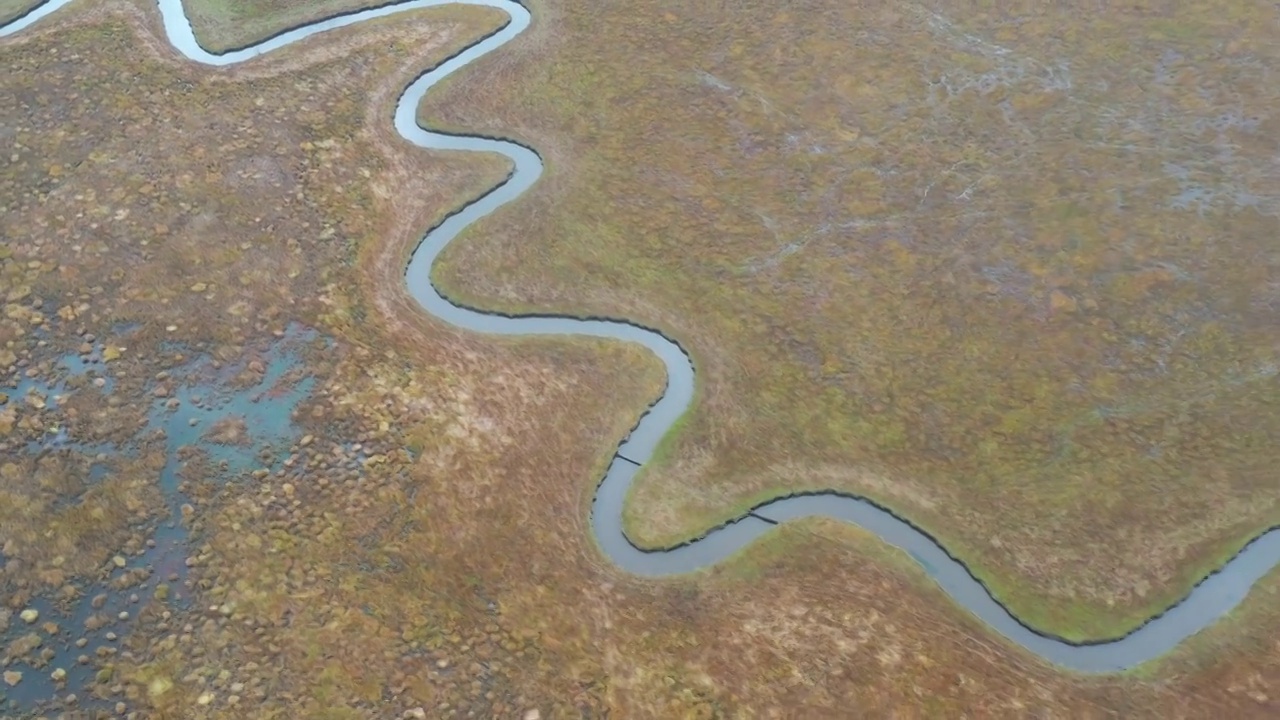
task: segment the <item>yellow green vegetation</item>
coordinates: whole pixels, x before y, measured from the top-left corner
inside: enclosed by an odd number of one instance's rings
[[[1174,600],[1250,535],[1277,519],[1277,329],[1276,178],[1271,169],[1280,139],[1273,84],[1265,80],[1278,49],[1254,18],[1273,10],[1257,2],[1112,5],[1097,13],[1092,3],[1016,4],[807,2],[567,4],[538,1],[529,41],[428,99],[424,114],[453,126],[515,132],[548,156],[548,177],[524,201],[449,247],[436,276],[452,296],[486,308],[619,315],[667,329],[692,351],[701,385],[693,413],[634,491],[626,529],[653,547],[686,538],[764,498],[800,489],[831,488],[872,496],[928,528],[975,568],[1020,615],[1037,626],[1077,638],[1114,635]]]
[[[24,594],[61,589],[68,580],[94,572],[109,561],[116,549],[123,548],[128,555],[141,548],[143,537],[136,528],[163,516],[165,511],[155,480],[164,461],[163,453],[153,453],[142,460],[122,463],[122,467],[97,482],[89,483],[89,460],[79,455],[44,455],[37,459],[19,455],[0,464],[0,545],[12,566],[6,566],[7,573]]]
[[[250,45],[289,29],[337,14],[373,7],[391,4],[393,0],[183,0],[199,42],[210,52],[221,52]]]
[[[39,4],[40,0],[0,0],[0,23],[4,23],[19,16]]]

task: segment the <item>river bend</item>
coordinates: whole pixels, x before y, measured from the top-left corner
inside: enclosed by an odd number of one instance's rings
[[[665,390],[619,446],[593,500],[590,524],[601,551],[624,572],[653,577],[685,573],[712,565],[743,548],[781,522],[822,515],[852,523],[907,552],[955,602],[1009,640],[1049,662],[1083,673],[1119,672],[1160,656],[1234,609],[1261,577],[1280,562],[1280,529],[1273,528],[1259,535],[1221,568],[1198,583],[1185,598],[1128,635],[1110,641],[1080,645],[1034,630],[1008,611],[966,567],[927,532],[889,510],[866,499],[833,492],[814,493],[775,499],[678,547],[646,551],[635,546],[622,531],[622,511],[628,489],[661,440],[690,406],[694,395],[694,368],[688,355],[675,342],[656,331],[627,322],[552,316],[502,316],[458,305],[440,294],[430,280],[430,270],[441,251],[464,229],[522,195],[539,179],[543,169],[540,157],[532,149],[502,140],[435,133],[419,126],[415,114],[424,95],[441,80],[520,35],[532,22],[528,9],[510,0],[413,0],[337,16],[287,30],[257,44],[221,54],[210,53],[199,46],[181,0],[157,0],[170,44],[189,60],[214,67],[236,64],[326,31],[417,9],[453,4],[493,7],[508,13],[509,23],[415,79],[398,99],[394,115],[395,128],[410,143],[432,150],[496,153],[507,157],[516,168],[511,176],[428,231],[413,254],[405,273],[409,291],[426,312],[442,321],[470,331],[504,335],[578,335],[640,343],[663,361],[668,379]],[[0,28],[0,37],[16,33],[68,4],[72,0],[49,0]]]

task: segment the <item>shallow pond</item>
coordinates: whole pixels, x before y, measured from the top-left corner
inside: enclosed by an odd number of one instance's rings
[[[187,607],[187,559],[192,553],[189,528],[183,519],[183,507],[189,500],[180,488],[180,471],[195,458],[216,469],[214,480],[241,478],[254,469],[278,469],[299,433],[293,424],[293,412],[311,390],[315,379],[303,374],[301,347],[316,340],[315,332],[294,326],[262,353],[219,368],[207,357],[199,357],[168,373],[164,397],[151,397],[146,425],[138,430],[136,440],[160,433],[164,439],[165,464],[156,479],[168,509],[167,517],[151,532],[145,548],[131,556],[117,555],[104,579],[93,583],[73,582],[79,593],[70,603],[42,596],[14,611],[7,630],[0,634],[0,647],[40,642],[33,654],[49,649],[54,654],[38,666],[19,660],[3,669],[23,674],[18,684],[0,688],[6,698],[0,708],[27,710],[73,691],[82,707],[91,703],[81,690],[97,681],[110,683],[110,672],[100,676],[92,658],[112,654],[129,630],[138,610],[163,585],[164,600],[176,608]],[[90,464],[90,484],[103,479],[110,458],[135,455],[136,447],[78,443],[69,437],[66,428],[56,428],[25,448],[28,454],[67,453],[101,460]],[[49,386],[25,379],[15,387],[0,388],[16,402],[36,392],[51,410],[71,393],[64,380]],[[88,358],[72,354],[60,360],[69,375],[108,377],[103,368],[100,345]],[[209,431],[221,422],[231,422],[244,431],[234,444],[219,442]],[[233,380],[251,363],[261,364],[261,378],[250,386],[237,388]],[[22,621],[21,610],[36,610],[40,616],[32,623]],[[67,673],[62,682],[55,683],[51,676],[58,667]],[[46,633],[41,626],[51,621],[59,627],[57,634]],[[99,390],[109,394],[113,385],[106,381]]]

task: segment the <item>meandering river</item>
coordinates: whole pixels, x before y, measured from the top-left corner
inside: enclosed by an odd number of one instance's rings
[[[825,516],[853,523],[909,553],[955,602],[1009,640],[1052,663],[1081,672],[1112,672],[1126,669],[1162,655],[1236,607],[1261,577],[1280,562],[1280,528],[1262,533],[1219,570],[1201,581],[1184,599],[1125,637],[1095,644],[1077,645],[1030,628],[1009,612],[966,567],[927,532],[887,509],[861,498],[831,492],[781,498],[760,505],[739,518],[675,548],[653,551],[641,550],[622,533],[622,510],[628,488],[662,439],[691,404],[694,392],[694,367],[686,352],[658,331],[626,322],[553,316],[500,316],[455,304],[436,290],[429,273],[440,252],[465,228],[519,197],[538,180],[544,167],[535,151],[512,142],[431,132],[417,125],[416,111],[424,95],[439,81],[519,36],[532,22],[527,8],[509,0],[414,0],[334,17],[288,30],[253,46],[222,54],[207,53],[197,42],[181,0],[157,0],[169,41],[177,51],[194,62],[218,67],[235,64],[329,30],[416,9],[453,4],[488,6],[508,13],[509,23],[417,78],[399,98],[394,115],[395,128],[407,141],[427,149],[496,153],[511,159],[515,169],[509,178],[426,233],[408,265],[405,277],[412,295],[425,311],[442,321],[475,332],[508,335],[582,335],[638,343],[656,354],[665,365],[668,386],[619,447],[593,501],[591,526],[601,551],[623,571],[646,576],[673,575],[711,566],[738,551],[780,523],[809,516]],[[1,28],[0,37],[16,33],[68,4],[71,0],[50,0]]]

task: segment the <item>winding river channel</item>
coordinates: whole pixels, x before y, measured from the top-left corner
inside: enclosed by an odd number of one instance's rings
[[[445,322],[475,332],[508,335],[579,335],[641,343],[665,363],[668,382],[663,394],[619,446],[593,501],[591,524],[601,551],[623,571],[649,577],[686,573],[718,563],[785,521],[821,515],[852,523],[909,553],[953,600],[1004,637],[1049,662],[1077,671],[1096,673],[1121,671],[1162,655],[1238,606],[1253,585],[1280,561],[1280,528],[1260,534],[1220,569],[1201,581],[1185,598],[1125,637],[1083,646],[1034,630],[1009,612],[966,567],[925,531],[870,500],[831,492],[787,497],[771,501],[674,549],[645,551],[632,544],[622,531],[622,510],[629,486],[662,439],[691,404],[694,393],[694,368],[688,355],[674,342],[657,331],[626,322],[551,316],[500,316],[457,305],[439,293],[430,280],[430,269],[441,251],[464,229],[520,196],[538,180],[544,167],[532,149],[500,140],[434,133],[418,126],[415,113],[424,95],[439,81],[520,35],[531,23],[530,11],[511,0],[415,0],[338,16],[289,30],[253,46],[222,54],[210,54],[198,44],[181,0],[157,0],[165,30],[173,47],[193,62],[215,66],[233,65],[329,30],[416,9],[453,4],[488,6],[507,12],[509,23],[417,78],[400,96],[393,116],[396,129],[407,141],[427,149],[501,154],[514,162],[514,174],[428,231],[405,271],[409,290],[425,311]],[[72,1],[51,0],[1,28],[0,36],[15,34]]]

